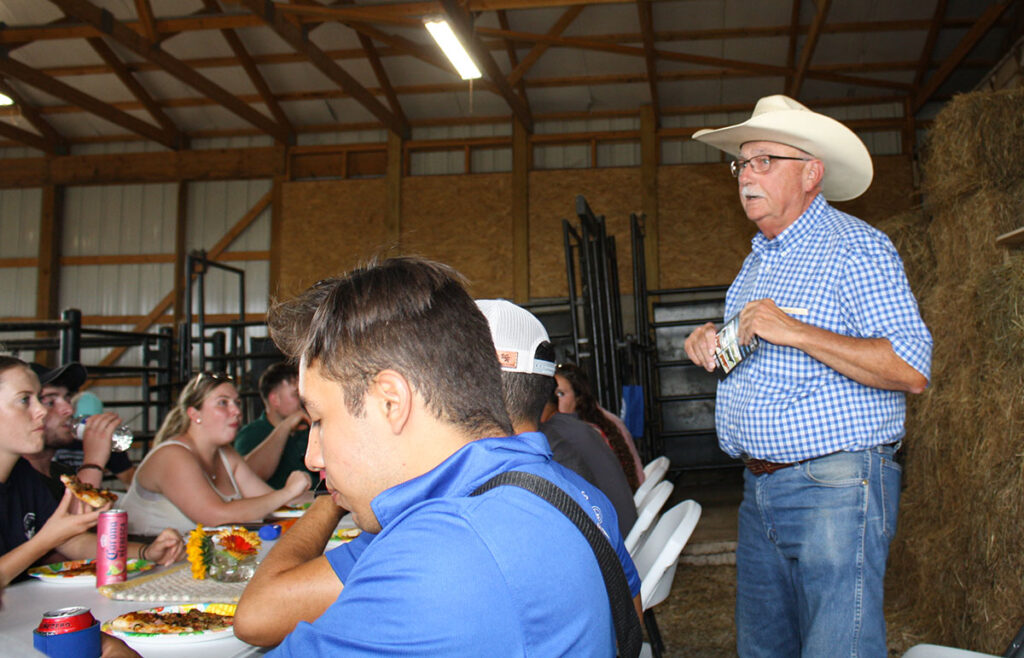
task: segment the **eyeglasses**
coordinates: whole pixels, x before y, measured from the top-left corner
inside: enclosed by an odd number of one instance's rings
[[[749,164],[753,172],[759,174],[763,174],[768,172],[771,166],[772,160],[785,160],[810,161],[812,158],[806,158],[772,155],[759,155],[746,159],[741,159],[730,161],[730,170],[733,176],[738,178],[740,175]]]

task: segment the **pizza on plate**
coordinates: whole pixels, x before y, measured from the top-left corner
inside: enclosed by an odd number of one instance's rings
[[[142,611],[132,612],[121,615],[110,622],[110,629],[123,632],[150,634],[163,634],[167,635],[218,631],[230,628],[233,623],[233,616],[192,609],[186,612],[164,612]]]
[[[80,500],[94,508],[99,508],[104,506],[117,500],[117,495],[106,489],[99,489],[87,483],[83,482],[76,476],[72,475],[62,474],[60,478],[67,488]]]

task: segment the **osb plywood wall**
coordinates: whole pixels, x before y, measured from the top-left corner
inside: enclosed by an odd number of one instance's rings
[[[401,253],[422,255],[449,264],[468,277],[470,293],[479,298],[513,297],[513,258],[511,204],[511,176],[507,174],[479,174],[470,175],[409,177],[402,181]]]
[[[616,237],[620,285],[623,293],[632,288],[630,248],[629,214],[642,212],[640,168],[611,168],[530,172],[529,230],[530,234],[530,298],[565,297],[567,292],[562,220],[567,219],[574,225],[580,225],[575,213],[576,195],[583,195],[595,214],[605,216],[607,232]]]
[[[385,228],[387,187],[382,179],[285,183],[282,196],[282,230],[280,290],[283,296],[293,295],[319,279],[342,272],[373,256],[387,252],[423,255],[450,264],[469,278],[471,293],[478,297],[513,297],[513,227],[510,174],[407,177],[403,179],[400,244],[389,244]],[[660,288],[729,284],[741,265],[755,228],[741,210],[735,182],[723,164],[664,166],[658,172]],[[607,231],[616,237],[621,291],[632,293],[632,266],[629,225],[629,213],[642,211],[640,168],[606,168],[531,172],[529,208],[530,298],[565,297],[566,289],[562,218],[576,225],[575,196],[584,195],[595,214],[605,215]],[[872,223],[911,208],[913,201],[912,169],[904,156],[875,157],[875,183],[862,198],[836,206]]]
[[[282,187],[281,210],[281,230],[279,243],[272,247],[281,251],[281,265],[277,295],[283,299],[293,296],[319,280],[349,270],[384,247],[386,239],[386,188],[384,179],[346,180],[284,183]]]

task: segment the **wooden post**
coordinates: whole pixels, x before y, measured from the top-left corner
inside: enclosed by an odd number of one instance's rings
[[[404,166],[403,147],[403,140],[399,135],[393,132],[388,132],[388,139],[386,184],[387,194],[387,215],[385,219],[386,223],[388,240],[391,247],[396,249],[400,246],[401,236],[401,191]]]
[[[511,201],[513,230],[513,296],[516,303],[523,304],[529,302],[530,296],[529,286],[530,280],[529,239],[529,171],[531,167],[531,151],[526,129],[518,119],[513,119],[513,166],[511,191],[512,197]]]
[[[642,208],[644,215],[646,275],[648,290],[659,289],[658,226],[659,219],[658,208],[658,172],[660,156],[660,147],[657,131],[657,119],[652,105],[641,106],[641,146]]]
[[[272,178],[271,203],[270,252],[270,261],[268,287],[268,292],[271,299],[279,297],[281,293],[280,288],[282,261],[283,215],[282,205],[283,185],[289,180],[283,175],[279,175]]]
[[[42,191],[37,269],[37,294],[36,317],[42,319],[58,319],[60,314],[60,257],[62,248],[64,187],[53,185],[44,185]],[[41,352],[36,355],[36,360],[46,365],[53,366],[58,364],[50,352]]]
[[[185,319],[187,309],[185,308],[186,290],[190,280],[185,270],[187,257],[188,192],[188,181],[183,180],[178,182],[176,216],[174,264],[174,302],[173,325],[172,331],[177,335],[178,329]]]

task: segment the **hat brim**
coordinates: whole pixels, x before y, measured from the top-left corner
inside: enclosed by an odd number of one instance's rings
[[[845,125],[827,116],[804,110],[778,110],[755,116],[741,123],[718,129],[703,129],[694,133],[693,138],[738,157],[743,143],[755,141],[769,141],[788,145],[809,153],[824,163],[826,168],[821,192],[828,201],[844,201],[856,198],[867,190],[873,178],[873,166],[869,152],[860,139]]]
[[[30,364],[33,370],[39,378],[41,386],[64,386],[70,391],[77,391],[87,379],[87,371],[79,362],[72,362],[51,370],[37,363]]]

